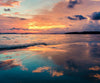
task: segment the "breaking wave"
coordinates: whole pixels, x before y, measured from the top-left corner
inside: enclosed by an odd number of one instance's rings
[[[28,44],[18,45],[0,45],[0,51],[6,50],[17,49],[26,48],[31,46],[42,45],[49,45],[45,43],[30,43],[32,44]]]

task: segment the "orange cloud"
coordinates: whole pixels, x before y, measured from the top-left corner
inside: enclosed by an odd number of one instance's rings
[[[9,60],[1,61],[0,62],[0,69],[3,70],[7,70],[13,68],[14,67],[21,66],[23,65],[19,62],[18,62],[14,59],[7,59]]]
[[[34,73],[40,73],[46,71],[44,70],[48,70],[52,68],[50,67],[41,67],[37,68],[38,69],[31,71]]]
[[[68,16],[78,15],[82,15],[86,17],[89,14],[93,11],[97,9],[98,5],[97,6],[93,6],[93,0],[92,2],[89,0],[85,1],[81,0],[85,3],[78,4],[80,5],[75,5],[75,7],[71,9],[72,8],[68,8],[68,3],[69,5],[68,1],[70,0],[63,0],[63,1],[61,0],[61,1],[57,3],[53,6],[51,10],[47,9],[43,9],[39,10],[38,14],[36,15],[22,14],[18,12],[13,13],[10,15],[5,13],[1,15],[6,16],[12,16],[23,17],[27,18],[34,17],[32,18],[27,20],[23,20],[23,21],[19,18],[12,18],[12,21],[10,18],[12,17],[8,18],[4,17],[4,19],[0,20],[0,22],[2,22],[0,25],[1,26],[4,28],[7,28],[8,30],[5,31],[10,32],[18,32],[18,31],[18,30],[14,30],[12,31],[8,29],[9,28],[14,28],[12,27],[18,28],[22,28],[23,29],[19,31],[20,32],[24,33],[28,32],[26,33],[64,33],[71,31],[79,31],[83,30],[84,27],[82,26],[86,25],[86,19],[85,21],[81,20],[83,21],[73,21],[68,19]],[[7,6],[11,7],[18,6],[20,5],[20,1],[16,0],[0,0],[0,6]],[[31,29],[27,31],[25,30],[23,30],[24,27],[26,29]],[[92,6],[90,4],[91,2]],[[0,31],[1,33],[1,29]],[[86,11],[87,10],[89,11]],[[84,12],[85,11],[87,12]],[[30,31],[31,30],[33,31]]]
[[[94,77],[98,79],[100,79],[100,74],[97,74],[92,77]]]
[[[34,15],[33,20],[35,22],[36,22],[34,27],[36,28],[43,27],[41,28],[45,27],[45,29],[48,29],[48,25],[50,28],[57,28],[57,29],[55,30],[59,30],[58,29],[59,28],[62,28],[63,32],[64,32],[66,28],[66,32],[69,31],[79,31],[83,30],[84,27],[83,26],[88,22],[86,21],[87,19],[80,21],[73,21],[68,19],[68,16],[79,15],[84,15],[82,16],[87,17],[87,15],[92,13],[92,12],[97,10],[98,4],[96,7],[93,1],[89,0],[85,1],[87,0],[82,0],[83,3],[76,5],[75,4],[73,8],[69,8],[68,6],[69,2],[68,1],[70,0],[64,0],[62,1],[61,1],[55,4],[53,8],[51,10],[45,9],[41,9],[38,15]],[[56,32],[60,32],[58,31],[56,31]],[[87,12],[84,12],[85,11]],[[61,25],[63,26],[60,26]],[[56,27],[53,27],[54,26]]]
[[[4,16],[11,16],[11,14],[5,13],[1,14]]]
[[[100,67],[98,66],[93,67],[89,68],[89,70],[98,71],[100,70]]]
[[[0,6],[4,6],[9,7],[19,6],[20,5],[20,1],[14,0],[0,0]]]
[[[13,13],[16,15],[17,15],[20,13],[18,12]]]
[[[28,68],[24,67],[26,66],[21,65],[21,69],[24,71],[28,71]]]
[[[52,70],[51,67],[41,67],[37,68],[38,69],[31,71],[34,73],[40,73],[46,71],[47,71],[53,76],[51,77],[57,76],[57,77],[65,75],[62,73],[64,72],[57,72],[56,70]]]
[[[64,72],[58,72],[54,70],[51,72],[50,72],[52,75],[52,77],[57,76],[57,77],[65,75],[62,73]]]

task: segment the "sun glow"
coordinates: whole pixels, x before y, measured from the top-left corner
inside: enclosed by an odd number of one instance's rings
[[[67,26],[65,25],[59,25],[61,24],[57,25],[46,25],[40,26],[42,25],[38,26],[40,25],[36,25],[36,22],[33,22],[28,24],[30,30],[31,29],[44,29],[57,28],[65,28]]]

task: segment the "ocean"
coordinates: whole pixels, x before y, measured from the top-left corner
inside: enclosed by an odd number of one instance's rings
[[[93,34],[89,35],[90,34],[83,34],[85,35],[79,34],[1,34],[0,37],[0,83],[100,83],[100,36],[98,33],[97,35]]]

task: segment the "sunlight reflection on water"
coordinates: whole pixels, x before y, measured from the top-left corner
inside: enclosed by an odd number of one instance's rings
[[[99,83],[100,81],[100,35],[66,35],[60,34],[62,35],[55,34],[57,35],[53,35],[47,34],[49,35],[44,34],[40,35],[34,35],[30,34],[26,35],[20,35],[16,34],[18,35],[0,35],[0,45],[17,45],[31,43],[45,43],[48,45],[42,45],[30,46],[26,48],[20,49],[15,49],[0,51],[0,71],[1,77],[0,81],[4,81],[4,83],[8,82],[7,81],[11,83],[27,83],[27,82],[31,83],[36,82],[40,83],[41,81],[46,83],[47,80],[50,83],[58,82],[59,83],[66,83],[64,82],[71,83],[95,83]],[[7,77],[4,76],[7,75]],[[12,77],[13,79],[13,80],[11,79]]]

